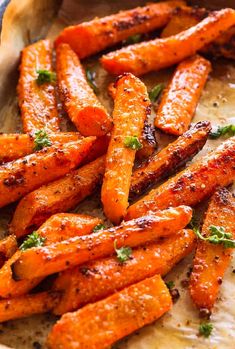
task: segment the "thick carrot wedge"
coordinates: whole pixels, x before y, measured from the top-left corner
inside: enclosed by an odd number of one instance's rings
[[[79,165],[89,151],[95,139],[93,136],[88,138],[85,138],[79,141],[67,143],[63,145],[48,147],[50,148],[45,148],[38,152],[24,157],[24,158],[13,161],[5,164],[0,167],[0,207],[1,207],[18,200],[23,196],[42,185],[64,176],[68,172]]]
[[[192,272],[190,282],[190,293],[193,301],[198,308],[201,309],[205,308],[211,310],[215,303],[218,295],[220,285],[224,274],[231,260],[232,249],[226,248],[222,245],[216,245],[203,241],[199,241],[194,259]],[[202,235],[207,236],[211,234],[209,228],[211,225],[216,226],[223,227],[227,232],[232,233],[232,238],[235,239],[235,198],[227,189],[223,188],[217,191],[213,196],[210,202],[209,206],[202,229]]]
[[[14,235],[10,235],[0,240],[0,267],[2,267],[2,266],[6,260],[8,260],[14,254],[18,247],[17,241],[15,236]]]
[[[157,215],[142,217],[136,220],[125,222],[120,226],[101,231],[94,234],[69,239],[62,242],[43,247],[35,247],[22,252],[21,256],[18,259],[12,266],[13,275],[15,280],[30,279],[33,277],[49,275],[69,268],[70,267],[88,262],[89,260],[96,259],[107,256],[114,253],[116,241],[116,246],[121,247],[126,245],[133,247],[152,241],[160,237],[171,235],[184,228],[191,218],[192,211],[189,207],[183,206],[179,207],[157,212]]]
[[[52,71],[52,49],[49,40],[42,40],[24,48],[22,52],[22,56],[20,68],[20,76],[18,86],[19,105],[21,110],[21,115],[23,123],[23,128],[25,133],[33,133],[40,129],[44,129],[48,132],[55,132],[59,131],[59,120],[56,105],[55,87],[53,83],[46,83],[38,85],[37,83],[38,71],[43,70]]]
[[[62,44],[57,47],[56,53],[57,79],[61,101],[62,99],[66,112],[81,134],[85,136],[101,136],[109,132],[112,127],[112,121],[104,107],[101,105],[94,92],[87,82],[84,71],[79,61],[79,59],[68,44]]]
[[[213,13],[196,25],[189,29],[174,36],[162,39],[158,39],[129,46],[120,50],[105,55],[101,58],[101,62],[104,68],[110,73],[119,75],[125,72],[130,72],[138,76],[149,72],[159,70],[181,62],[184,59],[193,55],[200,50],[206,45],[214,41],[217,37],[235,24],[235,11],[231,9],[224,9]]]
[[[109,257],[88,263],[79,267],[75,267],[61,273],[55,282],[54,289],[62,292],[62,297],[57,305],[52,311],[56,314],[63,314],[69,311],[73,311],[89,303],[93,303],[110,295],[126,287],[143,280],[156,274],[164,275],[168,273],[173,267],[177,263],[183,258],[190,253],[195,246],[195,234],[190,230],[183,230],[178,233],[160,242],[155,242],[133,250],[132,254],[132,258],[121,264],[116,257]]]
[[[0,300],[0,322],[3,322],[15,319],[22,318],[36,314],[44,313],[50,311],[58,302],[60,298],[60,294],[57,292],[42,292],[42,293],[26,295],[16,298],[9,299],[5,300]]]
[[[188,130],[191,121],[194,115],[200,96],[208,77],[208,75],[211,70],[211,63],[207,60],[200,56],[196,55],[185,60],[178,65],[168,86],[165,90],[161,99],[161,101],[156,113],[155,126],[164,132],[179,136]]]
[[[176,140],[158,153],[150,157],[148,161],[144,163],[133,172],[131,183],[130,193],[133,197],[141,194],[159,181],[169,176],[188,161],[202,149],[209,135],[211,128],[210,122],[204,121],[194,125],[186,132]]]
[[[126,212],[128,205],[128,200],[130,185],[132,170],[134,163],[136,151],[137,148],[125,143],[129,137],[131,142],[136,136],[138,143],[143,129],[145,121],[150,112],[150,103],[145,85],[137,78],[130,74],[126,74],[118,78],[115,85],[116,89],[114,104],[113,120],[114,124],[106,158],[106,162],[105,173],[102,187],[101,198],[103,204],[105,215],[114,223],[119,224]]]
[[[84,58],[124,40],[133,35],[137,34],[146,33],[152,30],[163,27],[169,20],[175,8],[185,4],[185,1],[169,1],[156,4],[150,4],[144,7],[139,7],[102,18],[98,18],[91,21],[82,23],[78,25],[65,28],[56,39],[55,44],[57,46],[61,43],[66,43],[70,45],[73,50],[77,53],[80,58]]]
[[[148,212],[166,208],[170,206],[177,206],[180,204],[194,206],[209,196],[220,186],[228,186],[235,178],[235,166],[233,165],[235,161],[235,138],[234,136],[220,145],[217,149],[184,170],[177,175],[166,182],[156,189],[154,189],[147,195],[129,207],[126,220],[142,216]]]
[[[80,348],[85,349],[102,349],[108,347],[115,342],[136,330],[156,320],[172,307],[172,301],[169,291],[159,275],[158,275],[131,286],[97,303],[91,304],[76,312],[64,315],[56,324],[49,335],[48,342],[49,348],[54,349],[76,349]]]
[[[10,232],[16,234],[18,237],[23,236],[34,230],[44,222],[51,216],[56,213],[65,212],[74,208],[86,197],[93,193],[93,192],[101,182],[104,173],[105,165],[105,157],[103,156],[88,164],[68,174],[64,177],[48,184],[28,194],[19,202],[10,225]]]

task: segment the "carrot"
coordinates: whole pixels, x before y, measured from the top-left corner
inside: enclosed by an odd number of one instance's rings
[[[124,290],[96,303],[88,305],[77,312],[65,314],[54,326],[48,337],[48,344],[50,349],[73,349],[77,348],[90,349],[102,349],[111,345],[118,340],[126,336],[136,330],[156,320],[172,307],[172,301],[169,291],[159,275],[153,277],[140,282],[125,289]]]
[[[2,266],[6,260],[8,260],[14,254],[18,247],[16,238],[14,235],[10,235],[0,240],[0,267],[2,267]]]
[[[87,155],[81,163],[81,165],[79,166],[87,164],[106,154],[110,140],[110,134],[106,134],[106,135],[99,137],[97,137],[92,147]]]
[[[220,186],[228,186],[235,178],[235,167],[232,165],[235,160],[235,137],[232,137],[220,145],[215,151],[210,153],[202,159],[191,165],[177,175],[161,185],[157,189],[153,189],[150,193],[129,207],[126,218],[126,220],[135,218],[145,214],[148,212],[166,208],[170,206],[177,206],[180,204],[194,206],[209,196]]]
[[[86,138],[79,141],[67,143],[63,145],[45,148],[38,152],[24,157],[24,158],[16,160],[5,164],[0,167],[0,207],[1,207],[18,200],[23,196],[35,189],[64,175],[74,168],[78,166],[90,149],[95,139],[93,136],[89,138]]]
[[[103,204],[105,215],[114,223],[118,224],[125,214],[128,206],[128,199],[132,169],[134,162],[137,147],[131,146],[134,138],[139,145],[139,139],[141,135],[145,120],[150,112],[150,103],[145,85],[137,78],[130,74],[126,74],[118,78],[115,85],[116,93],[114,103],[113,121],[114,125],[112,132],[107,154],[106,159],[105,173],[102,187],[101,198]],[[125,143],[127,140],[129,143]]]
[[[181,135],[188,130],[191,121],[194,115],[200,96],[208,77],[208,75],[211,70],[211,63],[207,60],[200,56],[196,55],[181,62],[176,69],[172,78],[168,86],[165,90],[161,99],[161,101],[157,110],[155,121],[155,127],[159,128],[160,130],[177,136]]]
[[[185,1],[169,1],[156,4],[150,4],[144,7],[139,7],[102,18],[98,18],[91,21],[82,23],[78,25],[65,28],[56,39],[55,44],[56,48],[60,43],[66,43],[70,45],[73,50],[77,53],[80,58],[84,58],[98,52],[103,50],[136,34],[146,33],[152,30],[163,27],[169,20],[176,7],[184,5]]]
[[[69,211],[74,208],[86,197],[93,193],[93,192],[101,181],[103,176],[105,165],[105,157],[103,156],[88,164],[78,169],[71,172],[64,177],[41,187],[25,196],[19,203],[15,211],[10,227],[10,232],[16,234],[18,237],[23,236],[33,231],[43,223],[51,216],[56,213]]]
[[[69,46],[68,44],[60,44],[56,50],[56,55],[57,79],[60,97],[63,102],[66,111],[71,120],[82,135],[87,136],[102,136],[111,130],[112,126],[112,121],[105,109],[98,100],[94,92],[87,82],[83,69],[80,63],[79,59]]]
[[[193,269],[190,280],[190,294],[195,305],[200,309],[206,309],[211,310],[215,304],[218,294],[220,285],[224,274],[231,260],[232,248],[226,248],[222,245],[215,245],[205,241],[199,241],[193,263]],[[202,228],[202,233],[205,237],[210,235],[210,226],[220,226],[233,235],[232,239],[235,239],[235,198],[227,189],[222,188],[215,193],[211,199]]]
[[[95,233],[95,234],[72,238],[59,243],[44,247],[35,247],[22,252],[21,256],[18,259],[12,266],[13,276],[15,280],[27,279],[31,279],[32,277],[45,276],[67,269],[73,266],[85,263],[89,260],[97,259],[114,253],[115,243],[119,248],[126,245],[133,247],[143,244],[161,237],[167,236],[175,233],[186,226],[190,219],[192,212],[190,208],[185,206],[180,206],[177,208],[172,208],[164,211],[160,211],[154,216],[147,216],[131,221],[123,223],[121,226],[112,228]]]
[[[20,68],[20,76],[17,91],[18,89],[19,106],[20,106],[24,132],[27,133],[33,133],[40,129],[44,129],[48,132],[59,132],[59,119],[56,106],[56,100],[54,84],[52,83],[45,83],[40,85],[37,83],[38,71],[43,70],[52,71],[52,49],[49,40],[41,40],[23,49]]]
[[[125,72],[130,72],[138,76],[149,72],[154,71],[171,66],[180,62],[186,58],[191,56],[208,44],[214,41],[217,37],[235,24],[235,11],[231,9],[224,9],[211,13],[209,16],[193,27],[185,31],[168,38],[161,39],[157,39],[129,46],[120,50],[105,55],[101,58],[101,62],[104,68],[109,72],[113,74],[121,74]]]
[[[144,163],[133,171],[131,183],[130,193],[132,197],[139,195],[161,180],[173,173],[188,161],[202,149],[209,135],[211,128],[210,122],[204,121],[194,125],[185,133],[158,153],[150,157],[148,161]]]
[[[58,291],[62,292],[62,297],[57,305],[52,311],[56,314],[63,314],[69,311],[73,311],[89,303],[93,303],[110,295],[126,287],[143,280],[156,274],[164,275],[168,273],[178,262],[192,251],[195,245],[195,234],[190,230],[181,230],[180,232],[160,242],[154,242],[138,248],[132,251],[131,259],[127,260],[125,263],[121,264],[116,257],[108,257],[95,261],[93,261],[79,267],[75,267],[62,272],[56,280],[53,288]]]

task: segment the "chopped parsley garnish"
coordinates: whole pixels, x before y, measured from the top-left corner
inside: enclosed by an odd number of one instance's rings
[[[37,151],[43,149],[44,147],[48,147],[52,145],[52,143],[49,138],[48,135],[45,130],[39,130],[34,133],[34,150]]]
[[[101,223],[97,225],[93,228],[92,232],[94,233],[100,230],[106,229],[105,228],[105,226]]]
[[[158,99],[160,96],[160,95],[164,88],[164,84],[160,83],[162,84],[159,84],[154,87],[153,87],[151,91],[149,91],[149,97],[152,103],[155,103]]]
[[[211,225],[209,228],[210,234],[209,236],[205,237],[201,234],[198,228],[195,228],[193,229],[198,238],[204,241],[207,241],[213,244],[219,244],[223,245],[224,248],[235,248],[235,240],[231,239],[232,238],[232,234],[225,231],[225,230],[223,227]]]
[[[235,135],[235,125],[231,124],[229,125],[223,126],[219,126],[216,131],[212,132],[210,132],[210,135],[209,135],[211,139],[217,139],[222,136],[226,136],[230,137]]]
[[[38,75],[36,81],[38,85],[41,85],[47,83],[52,83],[56,81],[56,73],[46,70],[38,70],[36,71]]]
[[[115,239],[114,244],[114,248],[117,255],[117,258],[120,263],[124,263],[125,262],[131,258],[132,250],[131,248],[127,246],[125,247],[117,248],[117,242]]]
[[[139,140],[137,136],[127,136],[126,138],[125,136],[124,143],[125,147],[130,148],[133,150],[138,150],[142,148],[142,145]]]
[[[169,290],[172,290],[175,286],[175,285],[174,281],[169,281],[165,283]]]
[[[213,325],[210,323],[208,323],[204,322],[206,323],[201,323],[199,327],[199,334],[205,337],[206,338],[208,338],[211,334],[213,329]]]
[[[43,246],[46,239],[46,238],[40,236],[37,232],[34,232],[29,235],[28,236],[24,241],[19,248],[22,251],[24,251],[30,248],[35,247]]]
[[[123,43],[129,45],[139,43],[142,39],[143,35],[142,37],[142,34],[134,34],[136,35],[129,36],[126,40],[125,39]]]
[[[97,86],[96,82],[95,78],[96,80],[96,73],[95,71],[91,71],[91,70],[87,68],[85,72],[86,72],[86,76],[88,83],[92,89],[93,89],[96,94],[100,93],[99,92],[98,86]]]

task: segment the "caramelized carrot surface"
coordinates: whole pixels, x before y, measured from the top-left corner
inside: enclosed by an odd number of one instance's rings
[[[208,75],[211,70],[211,65],[209,61],[198,55],[196,55],[181,62],[176,69],[172,78],[168,86],[164,92],[159,106],[156,113],[155,126],[164,132],[179,136],[188,130],[191,121],[194,115],[200,96],[208,77]]]
[[[101,136],[109,132],[112,127],[112,121],[104,107],[101,105],[94,92],[87,82],[84,71],[76,54],[72,50],[68,44],[61,44],[56,48],[56,53],[57,79],[60,97],[63,102],[66,112],[80,133],[85,136]]]
[[[129,207],[126,218],[126,220],[142,216],[148,212],[166,208],[170,206],[177,206],[180,204],[194,206],[209,196],[220,186],[228,186],[235,178],[235,167],[232,165],[235,160],[235,138],[234,136],[220,145],[217,149],[188,167],[177,175],[161,185],[157,189],[153,189],[150,193]]]
[[[39,226],[55,213],[65,212],[75,208],[82,200],[94,192],[94,191],[101,182],[104,173],[105,163],[105,157],[103,156],[88,164],[78,169],[71,172],[64,177],[41,187],[25,196],[19,203],[14,214],[10,227],[10,232],[15,234],[19,237],[27,234]]]
[[[157,212],[155,215],[142,217],[136,220],[126,222],[119,226],[81,237],[75,237],[62,242],[43,247],[35,247],[22,252],[20,257],[12,266],[13,275],[15,280],[30,279],[33,277],[49,275],[69,268],[70,267],[88,262],[90,260],[96,259],[113,254],[115,250],[115,245],[119,248],[125,246],[135,247],[154,240],[160,237],[171,235],[183,228],[190,222],[192,211],[188,206],[179,206],[179,207]]]
[[[110,73],[118,75],[126,72],[130,72],[138,76],[149,72],[159,70],[181,62],[184,59],[193,55],[200,50],[206,45],[214,41],[217,37],[235,24],[235,11],[232,9],[224,9],[212,13],[196,25],[187,30],[168,38],[161,39],[157,39],[129,46],[120,50],[109,53],[105,55],[101,58],[101,62],[104,68]]]
[[[217,245],[204,241],[198,241],[198,244],[193,264],[193,268],[190,281],[190,293],[193,301],[198,308],[211,310],[215,303],[218,295],[220,285],[224,274],[231,260],[231,254],[233,249],[224,247],[223,245]],[[223,227],[227,233],[232,233],[232,239],[235,239],[235,198],[226,188],[222,188],[215,193],[211,199],[202,228],[202,233],[205,237],[210,235],[210,226],[214,226]]]
[[[49,40],[42,40],[24,48],[22,52],[20,71],[20,76],[17,90],[18,92],[19,103],[23,125],[23,129],[25,133],[33,133],[38,130],[44,129],[48,132],[59,132],[59,119],[56,106],[55,87],[54,83],[45,83],[40,85],[37,83],[38,71],[43,70],[51,72],[52,70],[52,49]]]
[[[114,103],[113,120],[114,124],[106,158],[105,173],[102,187],[101,198],[105,215],[114,223],[118,225],[126,213],[128,205],[128,200],[130,185],[132,170],[134,163],[137,148],[133,143],[135,139],[138,144],[143,129],[146,118],[150,112],[150,103],[145,85],[137,78],[130,74],[126,74],[118,78],[115,85],[116,89]],[[128,139],[129,143],[127,144]]]
[[[97,303],[91,304],[76,312],[67,314],[62,317],[53,328],[48,339],[49,348],[62,349],[73,349],[77,348],[90,349],[103,349],[136,330],[156,320],[172,307],[172,301],[169,291],[159,275],[158,275],[131,286]]]
[[[14,254],[18,247],[17,241],[15,236],[14,235],[10,235],[0,240],[0,267],[2,267],[2,266],[6,260],[8,260]]]
[[[133,35],[137,34],[146,33],[152,30],[163,27],[169,20],[175,8],[185,4],[185,1],[168,1],[155,4],[155,2],[144,7],[139,7],[102,18],[97,18],[88,22],[85,22],[78,25],[65,28],[56,39],[55,44],[57,46],[62,43],[68,43],[81,59],[105,49],[106,48],[124,40]]]

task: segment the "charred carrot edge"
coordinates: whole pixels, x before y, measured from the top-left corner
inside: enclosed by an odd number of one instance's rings
[[[20,67],[20,76],[17,91],[18,89],[19,106],[20,106],[24,132],[27,133],[33,133],[40,129],[44,129],[48,132],[56,132],[60,131],[59,126],[59,119],[57,111],[56,103],[55,88],[53,83],[46,83],[39,86],[36,81],[38,75],[37,71],[44,70],[52,71],[52,49],[49,40],[41,40],[23,49]]]
[[[157,110],[155,120],[155,127],[159,128],[161,131],[178,136],[179,136],[188,130],[191,121],[194,115],[200,96],[205,85],[209,74],[211,70],[211,63],[203,57],[196,55],[181,62],[176,69],[170,82],[164,92]]]
[[[163,27],[169,20],[175,8],[184,5],[185,1],[168,1],[156,4],[150,4],[144,7],[138,7],[127,11],[123,11],[113,15],[102,18],[95,19],[91,21],[82,23],[78,25],[65,28],[56,39],[55,44],[56,48],[60,43],[68,43],[80,58],[84,58],[124,40],[133,35],[137,34],[146,33],[152,30]]]
[[[64,177],[41,187],[25,196],[19,203],[15,211],[10,227],[10,232],[16,234],[18,238],[31,232],[37,228],[51,216],[56,213],[65,212],[74,208],[86,197],[93,193],[93,192],[101,182],[104,173],[105,165],[105,157],[103,156],[88,164],[68,174]]]
[[[62,144],[62,145],[45,148],[38,152],[13,161],[5,164],[0,167],[0,207],[1,207],[18,200],[23,196],[44,184],[45,184],[64,176],[68,172],[79,165],[89,151],[95,139],[93,136],[88,138],[85,138],[79,141]]]
[[[8,260],[14,254],[18,247],[17,241],[15,236],[14,235],[10,235],[0,240],[0,267],[2,267],[2,266],[6,260]]]
[[[55,282],[54,289],[62,292],[62,297],[57,305],[52,311],[56,314],[63,314],[69,311],[73,311],[89,303],[93,303],[110,295],[117,291],[143,280],[156,274],[164,275],[168,273],[177,263],[191,252],[195,246],[195,234],[190,230],[183,230],[178,233],[160,242],[155,242],[133,250],[132,252],[131,259],[127,260],[125,263],[121,264],[116,257],[109,257],[88,263],[79,267],[75,267],[66,271],[61,273]]]
[[[171,206],[178,206],[179,203],[191,206],[194,206],[209,196],[220,186],[228,186],[235,178],[235,167],[231,165],[235,160],[235,137],[233,137],[223,143],[214,151],[187,168],[174,177],[164,183],[156,189],[154,189],[147,195],[129,207],[126,218],[126,220],[135,218],[143,215],[150,211],[161,209]]]
[[[89,260],[93,260],[110,255],[114,253],[114,243],[116,239],[116,245],[119,248],[126,245],[133,247],[149,242],[158,238],[174,234],[181,229],[185,227],[190,220],[193,211],[188,207],[183,206],[168,209],[164,211],[160,211],[154,216],[146,216],[132,221],[126,222],[119,226],[98,232],[95,234],[88,235],[81,237],[75,237],[49,246],[32,248],[22,252],[21,256],[18,259],[12,266],[14,280],[29,279],[33,277],[49,275],[69,268],[73,266],[85,263]]]
[[[70,118],[80,133],[85,136],[101,136],[109,132],[112,127],[112,122],[110,117],[105,109],[98,100],[94,92],[87,82],[84,71],[77,56],[67,44],[60,44],[56,50],[57,81],[59,90],[60,97],[64,105],[64,107]]]
[[[91,304],[76,312],[64,315],[56,324],[49,335],[48,340],[49,348],[65,348],[75,349],[78,345],[85,348],[96,349],[104,349],[104,344],[109,346],[118,340],[138,329],[154,321],[160,317],[172,307],[172,300],[169,291],[160,276],[157,275],[153,277],[140,282],[127,288],[122,291],[111,296],[97,303]],[[91,337],[89,333],[95,333]]]
[[[203,241],[199,241],[194,259],[192,272],[190,280],[190,294],[195,305],[200,309],[206,309],[210,311],[213,307],[216,301],[222,279],[231,259],[232,249],[223,247],[222,245],[216,245]],[[235,198],[227,189],[222,188],[215,193],[211,199],[202,229],[202,234],[207,237],[210,233],[208,228],[212,225],[217,226],[221,226],[228,232],[233,234],[233,240],[235,237]]]
[[[114,223],[118,225],[126,213],[128,205],[128,200],[130,185],[132,170],[134,164],[136,149],[133,149],[125,144],[127,137],[137,137],[138,141],[141,136],[145,121],[150,112],[150,103],[145,85],[137,78],[130,74],[126,74],[118,78],[115,85],[116,91],[114,102],[113,120],[114,124],[106,157],[105,173],[101,193],[101,198],[105,215]]]
[[[235,11],[231,9],[225,9],[211,13],[209,16],[193,27],[174,36],[162,39],[157,39],[129,46],[120,50],[105,55],[101,58],[101,62],[104,68],[110,73],[118,75],[126,72],[130,72],[138,76],[149,72],[154,71],[174,65],[191,56],[208,44],[214,41],[217,37],[235,24]]]
[[[133,171],[130,192],[131,196],[134,197],[141,194],[159,181],[171,175],[200,151],[205,144],[210,132],[211,128],[210,122],[204,121],[194,125],[186,132],[176,140],[163,149],[158,153],[149,158],[150,159]]]

